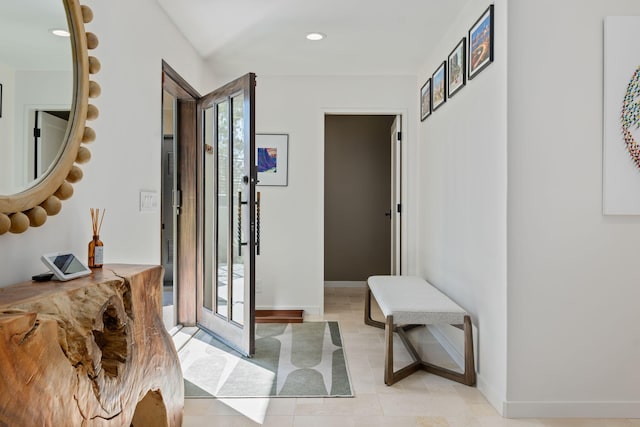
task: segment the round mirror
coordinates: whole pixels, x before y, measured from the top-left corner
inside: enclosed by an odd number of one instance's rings
[[[85,126],[85,121],[95,119],[98,114],[97,108],[88,104],[88,98],[98,96],[100,89],[96,82],[89,81],[89,75],[99,71],[99,62],[93,57],[88,57],[87,50],[97,47],[97,38],[91,33],[85,33],[84,24],[92,20],[92,11],[86,6],[80,6],[77,0],[16,0],[0,5],[0,235],[7,232],[20,233],[32,226],[36,227],[44,224],[48,215],[55,215],[61,210],[61,201],[71,197],[74,184],[82,178],[82,171],[75,163],[83,163],[89,160],[90,152],[84,145],[96,139],[93,130]]]

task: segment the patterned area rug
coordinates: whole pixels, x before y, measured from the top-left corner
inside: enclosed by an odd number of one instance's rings
[[[198,331],[194,336],[179,352],[185,383],[185,397],[191,398],[268,397],[353,397],[352,389],[345,359],[338,322],[308,322],[293,324],[256,324],[256,350],[254,358],[246,358],[219,342],[203,331]]]

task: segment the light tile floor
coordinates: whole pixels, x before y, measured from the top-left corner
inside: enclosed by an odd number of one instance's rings
[[[355,398],[285,398],[263,399],[186,399],[185,405],[184,427],[196,427],[231,426],[236,427],[253,426],[302,427],[391,427],[640,427],[640,420],[620,419],[522,419],[518,420],[501,418],[477,389],[458,384],[425,372],[415,373],[390,387],[386,386],[383,381],[384,342],[383,331],[363,324],[364,288],[328,288],[325,292],[325,320],[336,320],[340,322]]]

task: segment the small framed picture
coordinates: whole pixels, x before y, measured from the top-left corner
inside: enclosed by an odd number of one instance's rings
[[[258,185],[265,186],[288,186],[288,134],[255,134],[256,152],[256,161],[258,173]]]
[[[431,87],[431,78],[429,78],[422,87],[420,93],[420,101],[421,121],[423,121],[431,114],[432,110]]]
[[[470,80],[476,76],[487,66],[494,60],[494,42],[493,38],[494,28],[494,6],[490,5],[482,15],[470,29],[468,34],[469,42],[469,65],[468,76]]]
[[[447,82],[446,73],[446,63],[447,62],[443,61],[433,74],[432,77],[433,92],[432,97],[432,107],[433,111],[439,108],[442,104],[446,102],[446,80]]]
[[[448,97],[451,97],[466,84],[466,39],[464,36],[449,55],[447,61],[448,73]]]

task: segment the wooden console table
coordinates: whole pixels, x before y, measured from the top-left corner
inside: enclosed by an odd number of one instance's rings
[[[94,270],[92,275],[66,282],[27,282],[0,289],[0,426],[181,426],[184,400],[184,385],[178,357],[173,342],[162,323],[162,266],[106,265],[102,269]]]

